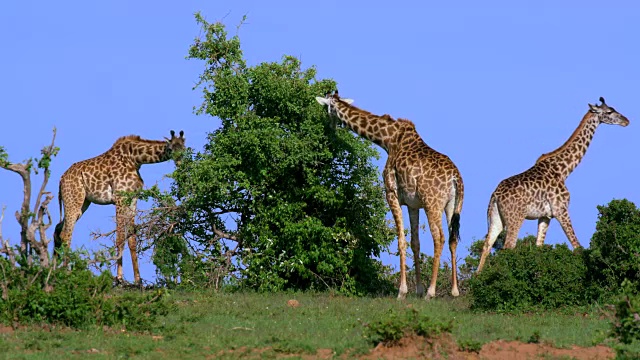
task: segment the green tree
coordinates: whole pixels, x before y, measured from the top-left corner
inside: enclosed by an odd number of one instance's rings
[[[380,155],[372,146],[351,134],[347,129],[333,127],[327,113],[315,101],[314,97],[336,87],[332,80],[317,80],[314,67],[303,69],[300,60],[291,56],[284,56],[280,62],[264,62],[254,66],[246,65],[238,36],[228,37],[224,24],[207,22],[200,14],[195,14],[203,35],[190,46],[188,59],[202,60],[206,65],[197,86],[203,90],[204,102],[195,112],[219,118],[222,126],[209,134],[203,151],[188,155],[174,175],[173,196],[181,202],[180,211],[174,213],[172,234],[183,234],[200,249],[196,258],[192,252],[185,254],[194,269],[192,260],[210,277],[216,269],[223,268],[238,275],[239,284],[263,291],[290,289],[333,289],[350,294],[370,293],[388,289],[389,284],[383,279],[383,266],[374,259],[392,240],[392,232],[385,218],[386,206],[377,168],[371,161]],[[174,236],[167,246],[185,251],[190,248],[175,245],[178,240]],[[180,277],[184,283],[186,276],[183,272]]]

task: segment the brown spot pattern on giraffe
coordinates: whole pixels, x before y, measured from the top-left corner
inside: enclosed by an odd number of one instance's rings
[[[110,149],[96,157],[74,163],[62,175],[59,186],[59,192],[60,212],[62,217],[64,205],[64,215],[60,223],[56,226],[54,234],[55,250],[63,246],[70,248],[72,233],[76,223],[92,202],[103,205],[112,204],[116,205],[116,222],[117,238],[116,242],[119,258],[117,262],[119,280],[122,280],[122,254],[125,238],[129,238],[129,243],[136,282],[140,281],[137,259],[135,234],[133,234],[133,222],[135,214],[135,198],[132,204],[127,206],[120,192],[129,192],[141,189],[143,185],[143,181],[138,171],[142,164],[163,162],[170,159],[185,148],[185,139],[183,130],[177,138],[173,129],[170,137],[160,141],[143,139],[137,135],[124,136],[116,140]]]
[[[414,264],[416,272],[417,291],[419,295],[424,291],[420,278],[420,245],[418,235],[418,212],[421,207],[425,210],[434,242],[434,258],[432,276],[427,296],[434,296],[442,248],[445,240],[441,222],[442,212],[446,213],[450,234],[449,245],[452,256],[452,294],[458,295],[455,253],[458,239],[459,219],[463,201],[464,187],[460,173],[449,157],[430,148],[417,133],[414,123],[406,119],[395,119],[387,114],[378,116],[343,101],[337,94],[329,94],[324,98],[317,98],[318,102],[328,105],[329,112],[358,134],[381,146],[389,154],[383,174],[388,204],[393,214],[397,229],[401,276],[398,298],[405,298],[407,290],[405,264],[406,249],[407,245],[405,240],[401,206],[406,205],[409,209],[411,226],[411,245],[414,255]]]
[[[602,104],[598,106],[589,104],[589,108],[576,129],[565,143],[554,151],[541,155],[533,166],[525,171],[501,181],[491,196],[487,212],[489,225],[478,269],[480,273],[492,247],[502,230],[507,230],[504,248],[515,247],[518,233],[525,219],[538,219],[537,245],[543,245],[549,223],[552,218],[556,218],[574,248],[581,246],[574,232],[568,211],[570,195],[564,181],[578,165],[585,154],[599,124],[613,124],[626,126],[630,123],[627,118],[610,107],[600,98]]]

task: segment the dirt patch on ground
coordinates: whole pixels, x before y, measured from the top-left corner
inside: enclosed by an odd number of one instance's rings
[[[389,345],[380,344],[368,354],[359,357],[359,359],[367,360],[380,359],[442,359],[459,360],[468,359],[463,355],[459,354],[457,350],[457,344],[449,334],[445,334],[435,339],[430,339],[419,336],[405,337],[395,344]]]
[[[253,349],[245,347],[241,347],[237,349],[221,351],[212,356],[208,356],[207,359],[230,358],[255,359],[272,358],[285,359],[294,357],[298,359],[310,360],[323,359],[334,359],[335,357],[334,351],[330,349],[318,349],[316,354],[287,354],[275,352],[272,348],[267,348]]]
[[[7,326],[0,324],[0,334],[10,334],[14,332],[14,329],[12,327],[8,326]]]
[[[438,359],[471,360],[482,359],[495,360],[530,359],[544,359],[567,358],[582,360],[590,360],[611,359],[615,358],[615,350],[602,345],[591,347],[580,347],[574,346],[570,349],[559,349],[547,344],[532,344],[515,341],[498,340],[483,345],[479,352],[468,352],[459,350],[457,344],[449,334],[434,340],[420,337],[404,338],[399,343],[392,346],[378,345],[371,353],[361,357],[361,359],[412,359],[421,358]]]
[[[546,344],[530,344],[513,341],[507,341],[499,340],[484,345],[480,351],[479,358],[486,359],[513,359],[517,357],[519,359],[531,359],[544,357],[547,358],[569,358],[581,360],[610,359],[615,358],[615,351],[608,347],[601,345],[590,347],[582,347],[574,346],[570,349],[559,349]]]
[[[524,359],[566,359],[589,360],[615,359],[615,351],[608,347],[600,345],[591,347],[579,347],[575,346],[570,349],[559,349],[547,344],[532,344],[515,341],[498,340],[483,345],[479,352],[460,351],[456,341],[449,333],[434,339],[430,339],[418,336],[406,337],[391,345],[380,344],[369,353],[358,356],[346,354],[337,357],[331,349],[320,349],[314,354],[289,354],[279,353],[270,348],[252,349],[244,347],[233,350],[221,351],[209,358],[218,358],[224,355],[241,358],[253,358],[274,357],[280,359],[295,357],[307,360],[316,359],[348,359],[355,358],[363,360],[386,359],[437,359],[460,360],[501,360]]]

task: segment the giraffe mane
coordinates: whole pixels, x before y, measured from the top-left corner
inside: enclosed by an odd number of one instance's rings
[[[388,120],[392,120],[395,121],[395,119],[388,114],[378,115],[348,103],[345,102],[341,99],[337,99],[340,103],[340,104],[344,106],[349,107],[365,116],[371,116],[383,118]]]
[[[411,128],[415,129],[415,125],[412,121],[408,119],[402,118],[395,119],[390,115],[389,114],[377,115],[353,105],[349,104],[345,102],[340,99],[338,99],[342,104],[342,105],[350,107],[365,116],[372,116],[381,118],[386,120],[409,125]]]
[[[114,149],[125,143],[130,142],[135,142],[141,144],[155,145],[160,144],[166,144],[166,140],[152,140],[140,138],[142,137],[138,135],[127,135],[125,136],[119,137],[113,144],[111,148],[112,149]]]
[[[542,154],[536,161],[536,164],[553,156],[557,154],[566,148],[569,144],[573,142],[578,135],[583,126],[587,121],[591,119],[593,113],[587,112],[577,127],[569,138],[561,146],[554,150],[550,152]]]
[[[415,130],[415,125],[411,120],[402,118],[398,118],[397,121],[403,123],[410,125],[410,127],[414,128]]]
[[[119,137],[114,143],[114,144],[119,143],[130,140],[141,140],[141,137],[138,135],[127,135],[125,136]]]

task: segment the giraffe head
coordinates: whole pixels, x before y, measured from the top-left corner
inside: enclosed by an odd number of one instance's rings
[[[329,115],[333,116],[337,116],[337,105],[339,102],[343,102],[347,104],[351,104],[355,100],[344,98],[340,98],[337,89],[332,94],[330,91],[326,93],[325,97],[315,97],[316,101],[322,105],[326,105]]]
[[[607,105],[604,98],[600,97],[599,99],[601,103],[600,105],[596,105],[588,104],[590,109],[589,111],[595,115],[598,119],[600,123],[616,125],[620,125],[625,127],[629,124],[629,120],[623,115],[616,111],[614,108]]]
[[[185,143],[186,139],[184,137],[184,131],[181,130],[178,137],[175,136],[175,130],[170,131],[171,138],[165,138],[166,142],[165,153],[167,157],[174,160],[176,166],[179,166],[181,161],[180,160],[181,153],[186,149]]]

